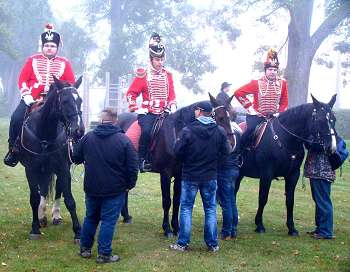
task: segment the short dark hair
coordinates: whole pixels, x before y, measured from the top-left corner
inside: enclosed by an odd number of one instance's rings
[[[101,122],[111,122],[117,119],[118,113],[117,115],[117,110],[112,108],[106,108],[102,110],[101,115]]]

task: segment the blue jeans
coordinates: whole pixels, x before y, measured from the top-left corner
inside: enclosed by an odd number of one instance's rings
[[[223,217],[221,234],[223,237],[232,236],[237,236],[238,212],[236,203],[235,188],[236,181],[239,175],[239,171],[238,167],[234,167],[230,169],[219,169],[218,174],[217,187],[218,185],[217,194],[217,199],[222,209],[222,217]]]
[[[316,227],[315,231],[321,236],[330,238],[333,237],[333,209],[332,202],[330,194],[331,194],[331,182],[321,179],[315,179],[311,178],[310,181],[312,196],[316,206],[315,209],[315,221]]]
[[[86,195],[85,199],[86,207],[86,215],[84,220],[80,242],[80,248],[91,249],[94,242],[94,237],[99,223],[101,223],[99,232],[98,237],[98,254],[107,256],[111,255],[112,251],[111,246],[115,229],[116,223],[122,208],[124,204],[125,198],[125,193],[121,193],[120,195],[111,197],[94,197]]]
[[[192,213],[193,207],[198,189],[202,199],[205,215],[204,234],[204,238],[205,242],[208,247],[213,247],[218,245],[217,232],[216,198],[217,181],[213,180],[201,182],[197,182],[185,181],[183,179],[182,184],[180,204],[180,226],[179,235],[177,243],[182,246],[187,246],[190,242],[191,229],[192,221]]]

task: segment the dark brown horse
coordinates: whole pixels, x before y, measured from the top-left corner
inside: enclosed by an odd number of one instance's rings
[[[248,151],[243,154],[243,164],[240,170],[240,176],[236,183],[236,194],[238,190],[241,180],[244,176],[260,179],[259,188],[259,204],[255,219],[256,228],[255,231],[259,233],[265,232],[265,228],[263,222],[263,211],[268,199],[269,192],[272,180],[279,177],[283,177],[285,181],[285,192],[287,212],[287,220],[288,234],[292,236],[297,236],[298,232],[295,227],[293,214],[295,189],[300,175],[300,169],[304,156],[304,144],[321,143],[325,150],[329,151],[332,146],[334,137],[332,137],[335,123],[335,118],[332,112],[332,108],[336,99],[334,95],[328,104],[322,103],[318,101],[312,96],[313,103],[305,104],[292,108],[280,114],[278,118],[269,119],[266,130],[257,148]]]
[[[161,177],[160,179],[162,195],[163,219],[162,227],[164,231],[164,236],[171,237],[178,234],[179,228],[178,215],[179,211],[181,187],[181,168],[179,164],[176,160],[173,151],[177,135],[183,127],[195,120],[194,111],[198,102],[178,110],[174,114],[166,115],[160,115],[159,120],[161,124],[160,128],[151,145],[152,172],[159,173]],[[210,100],[214,109],[213,111],[216,122],[225,129],[233,146],[234,139],[230,124],[229,113],[228,115],[229,105],[233,96],[223,104],[219,104],[214,97],[209,94]],[[124,113],[119,116],[119,125],[126,131],[137,119],[137,115],[133,113]],[[171,181],[174,177],[173,194],[173,210],[172,212],[171,227],[169,221],[169,212],[171,205]]]
[[[36,239],[40,238],[40,227],[38,210],[41,199],[46,199],[48,192],[50,183],[55,174],[57,178],[56,182],[59,191],[63,193],[65,205],[70,213],[72,219],[74,235],[75,240],[80,239],[80,233],[81,227],[76,212],[76,205],[71,190],[71,182],[69,152],[68,153],[70,140],[76,140],[84,134],[84,129],[81,120],[81,115],[80,106],[82,101],[77,92],[77,89],[81,83],[80,77],[74,86],[68,83],[54,78],[55,83],[51,85],[48,93],[44,100],[44,103],[39,110],[32,112],[24,121],[21,139],[20,152],[19,156],[21,164],[25,167],[25,171],[30,191],[30,202],[32,210],[32,227],[30,233],[30,239]]]

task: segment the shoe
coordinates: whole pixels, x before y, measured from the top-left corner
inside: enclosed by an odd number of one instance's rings
[[[110,256],[102,255],[98,255],[96,259],[96,263],[100,264],[107,263],[116,262],[120,260],[120,257],[117,255],[108,255]]]
[[[4,164],[11,167],[15,167],[18,163],[19,161],[15,152],[14,152],[11,148],[5,156],[4,159]]]
[[[213,252],[218,252],[219,250],[219,246],[218,245],[216,246],[208,246],[208,251]]]
[[[127,216],[129,217],[124,218],[122,222],[125,224],[132,224],[132,216]]]
[[[221,240],[226,241],[227,241],[231,240],[231,236],[229,235],[224,235],[222,233],[221,237]]]
[[[315,235],[316,233],[317,235],[317,231],[315,230],[312,231],[308,231],[305,233],[311,236]]]
[[[330,239],[334,239],[336,237],[332,236],[323,236],[318,233],[314,233],[311,237],[315,239],[328,239],[326,240]]]
[[[237,237],[237,231],[232,231],[231,234],[231,239],[236,239]]]
[[[92,249],[82,248],[81,247],[79,255],[83,258],[91,258],[92,255],[91,250]]]
[[[182,246],[176,243],[177,244],[171,244],[169,247],[170,249],[182,252],[184,252],[188,250],[188,246]]]

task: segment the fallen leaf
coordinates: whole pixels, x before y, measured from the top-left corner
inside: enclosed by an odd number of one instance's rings
[[[300,253],[298,250],[294,250],[293,253],[293,255],[297,256],[301,254]]]
[[[4,262],[0,263],[3,265],[1,266],[6,266],[8,265]]]

